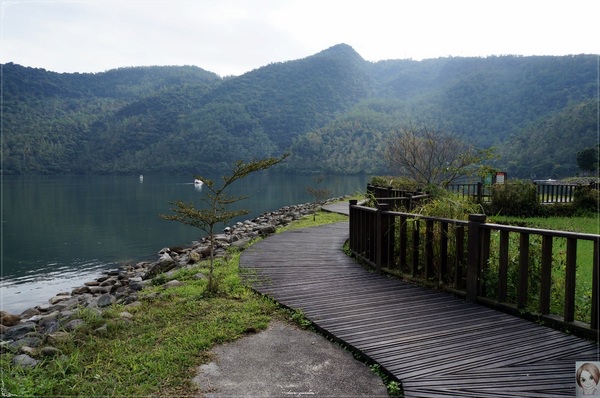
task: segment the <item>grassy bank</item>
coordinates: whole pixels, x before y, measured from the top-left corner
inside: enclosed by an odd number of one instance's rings
[[[293,316],[279,309],[275,303],[254,293],[241,283],[239,268],[240,252],[232,252],[227,260],[221,260],[215,270],[220,293],[210,296],[206,294],[206,279],[198,276],[207,272],[207,264],[199,263],[197,267],[180,270],[171,276],[155,278],[156,286],[144,289],[140,295],[141,305],[134,307],[114,306],[100,314],[88,309],[79,309],[79,316],[86,323],[55,346],[61,350],[60,357],[43,360],[34,368],[28,369],[10,364],[14,354],[6,352],[0,356],[2,371],[2,395],[34,396],[194,396],[197,392],[191,381],[198,366],[211,360],[209,351],[214,345],[235,340],[247,334],[265,329],[273,317],[293,318]],[[285,228],[299,228],[346,220],[345,216],[320,212],[313,223],[312,215]],[[161,284],[174,279],[185,283],[180,286],[165,289]]]

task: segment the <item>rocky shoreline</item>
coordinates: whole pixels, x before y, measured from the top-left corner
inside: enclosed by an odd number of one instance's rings
[[[25,367],[35,367],[41,358],[51,358],[62,354],[54,345],[63,339],[68,339],[73,331],[85,324],[85,320],[79,317],[79,308],[87,308],[100,314],[105,309],[117,304],[124,305],[120,317],[126,321],[132,317],[129,308],[142,305],[138,298],[138,292],[148,285],[156,285],[157,276],[168,276],[179,269],[186,267],[195,267],[197,263],[210,256],[209,239],[205,238],[187,247],[165,247],[158,252],[159,258],[156,262],[142,262],[124,265],[115,270],[110,270],[100,277],[68,292],[61,292],[49,299],[47,303],[30,308],[18,315],[0,311],[0,353],[14,352],[13,364]],[[242,249],[253,239],[267,236],[274,233],[276,229],[313,212],[320,206],[311,203],[284,207],[276,211],[265,213],[254,219],[236,223],[216,236],[215,257],[223,257],[230,246]],[[101,335],[107,333],[107,324],[95,329],[94,333]],[[165,289],[183,282],[172,280],[162,285]],[[327,202],[332,202],[344,199],[335,197]],[[198,277],[204,277],[199,272]]]

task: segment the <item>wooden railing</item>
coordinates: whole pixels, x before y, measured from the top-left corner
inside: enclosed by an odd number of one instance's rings
[[[374,199],[379,204],[388,204],[390,208],[395,210],[412,211],[425,200],[432,196],[421,191],[415,191],[399,190],[389,187],[374,186],[369,184],[367,187],[367,196]]]
[[[554,184],[534,182],[536,186],[537,195],[539,202],[544,204],[555,203],[569,203],[573,201],[577,189],[585,186],[573,184]],[[477,203],[482,203],[491,201],[491,194],[492,186],[479,183],[461,184],[453,184],[446,187],[449,191],[460,195],[464,198],[469,198]],[[593,189],[597,189],[598,184],[589,184]]]
[[[489,202],[491,199],[491,186],[479,182],[477,183],[453,184],[448,186],[447,190],[460,196],[464,198],[469,198],[477,203]]]
[[[486,215],[471,215],[468,221],[452,220],[391,211],[389,204],[379,204],[377,208],[362,206],[352,199],[349,211],[350,232],[349,247],[355,256],[379,271],[393,274],[450,291],[470,301],[478,301],[504,311],[538,320],[598,341],[599,267],[598,263],[600,235],[534,229],[486,223]],[[583,250],[588,251],[590,275],[577,275],[578,262],[584,261]],[[576,293],[587,292],[588,287],[590,297],[582,303],[576,303]],[[584,317],[586,322],[576,319],[576,311]],[[579,280],[592,282],[585,287]]]

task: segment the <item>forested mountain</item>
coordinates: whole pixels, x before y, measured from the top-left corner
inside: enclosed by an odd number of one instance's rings
[[[390,132],[407,123],[426,123],[444,131],[456,133],[484,148],[494,144],[503,158],[496,164],[514,176],[558,177],[576,172],[576,152],[597,142],[598,72],[598,55],[531,57],[443,58],[420,61],[398,60],[367,62],[349,46],[341,44],[304,59],[267,65],[240,76],[223,79],[213,73],[191,66],[122,68],[94,74],[62,74],[10,64],[2,64],[2,172],[7,174],[32,173],[178,173],[204,174],[221,171],[235,160],[278,155],[288,150],[293,154],[283,167],[290,172],[317,173],[386,173],[386,165],[382,162],[381,151]]]

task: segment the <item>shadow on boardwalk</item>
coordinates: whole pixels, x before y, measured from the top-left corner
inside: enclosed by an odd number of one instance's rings
[[[252,246],[242,254],[240,264],[254,289],[273,298],[284,306],[301,310],[318,328],[375,362],[401,382],[407,397],[449,396],[466,397],[510,397],[525,396],[540,397],[575,396],[575,361],[598,361],[598,345],[579,338],[472,303],[467,303],[454,296],[369,272],[343,253],[342,247],[348,235],[348,224],[343,222],[324,226],[286,232],[272,236]]]

